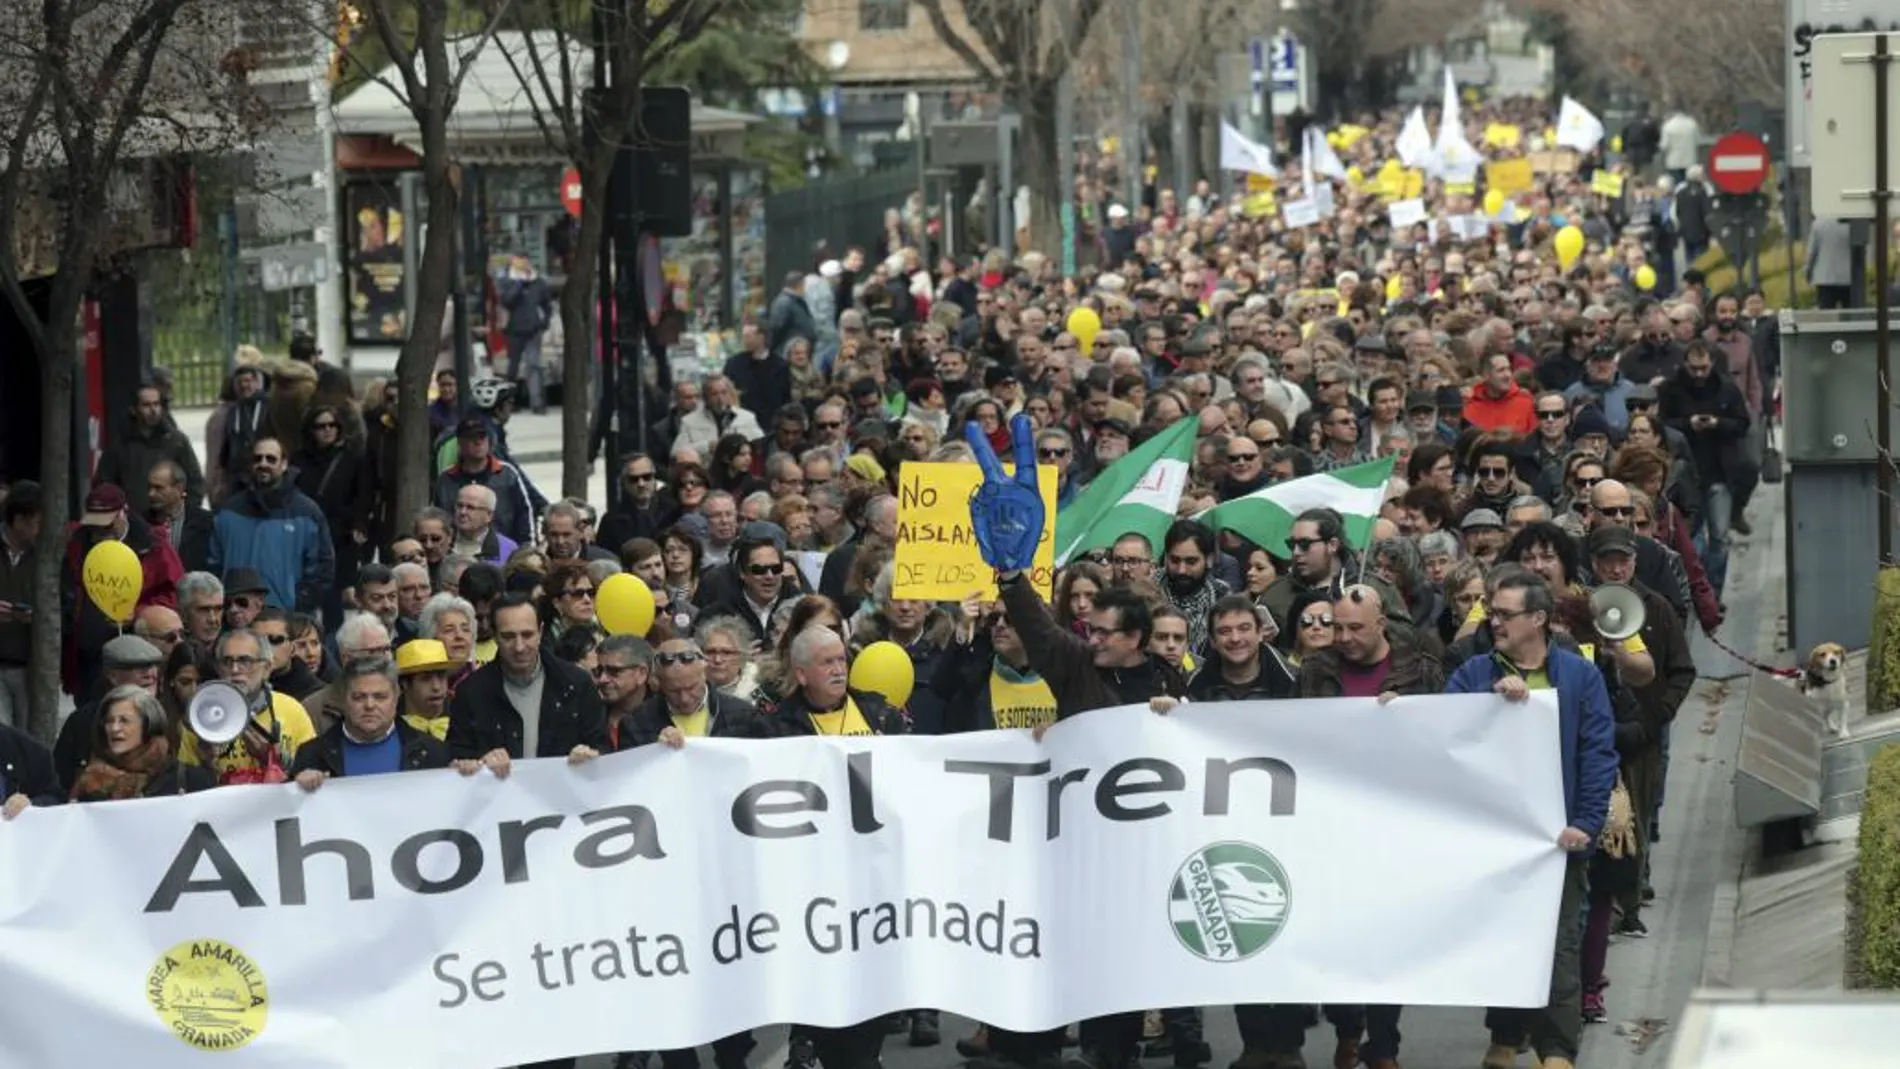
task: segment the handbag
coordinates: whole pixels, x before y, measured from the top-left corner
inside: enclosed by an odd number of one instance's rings
[[[1636,830],[1635,815],[1630,794],[1620,769],[1610,800],[1606,820],[1597,845],[1611,858],[1620,859],[1628,857],[1635,853],[1639,845]]]

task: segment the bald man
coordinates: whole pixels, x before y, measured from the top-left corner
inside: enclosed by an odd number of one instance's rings
[[[1680,622],[1686,627],[1693,607],[1689,575],[1681,557],[1665,549],[1662,545],[1646,535],[1638,535],[1635,559],[1635,578],[1668,601]],[[1634,527],[1634,507],[1629,487],[1620,481],[1607,479],[1592,487],[1586,520],[1591,530],[1612,525]]]
[[[141,610],[134,622],[134,633],[154,645],[168,659],[175,646],[185,638],[182,619],[176,611],[168,607],[153,605]]]

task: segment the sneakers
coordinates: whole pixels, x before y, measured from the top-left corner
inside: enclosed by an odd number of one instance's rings
[[[1519,1050],[1516,1047],[1492,1042],[1480,1063],[1480,1069],[1516,1069]]]
[[[957,1040],[955,1046],[958,1054],[966,1058],[977,1058],[989,1055],[989,1039],[987,1025],[979,1024],[971,1036]]]
[[[1619,921],[1613,931],[1614,934],[1631,938],[1644,938],[1649,934],[1646,926],[1638,915],[1630,914],[1625,914]]]
[[[1581,1014],[1583,1022],[1587,1024],[1604,1023],[1607,1019],[1607,1012],[1603,995],[1600,991],[1584,993],[1581,998]]]
[[[790,1039],[784,1069],[813,1069],[816,1063],[814,1045],[809,1038],[801,1036]]]

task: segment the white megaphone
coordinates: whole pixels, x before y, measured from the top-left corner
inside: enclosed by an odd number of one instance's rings
[[[1628,585],[1611,583],[1599,586],[1591,592],[1590,599],[1596,630],[1601,638],[1608,641],[1620,641],[1636,635],[1642,628],[1646,620],[1646,611],[1640,595]]]
[[[238,738],[249,724],[251,717],[249,703],[241,689],[230,682],[215,680],[200,685],[187,710],[187,720],[192,732],[205,742],[214,745],[224,745]]]

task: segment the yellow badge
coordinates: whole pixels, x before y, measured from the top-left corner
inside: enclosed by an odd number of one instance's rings
[[[265,1030],[270,998],[259,966],[234,946],[215,939],[197,939],[180,943],[164,953],[147,975],[147,999],[164,1024],[186,1044],[204,1051],[235,1050],[248,1044]]]

